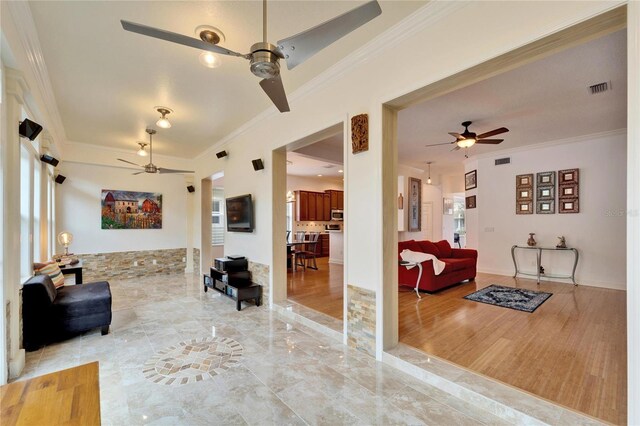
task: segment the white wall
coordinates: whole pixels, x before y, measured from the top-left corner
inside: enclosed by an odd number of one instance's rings
[[[511,245],[525,245],[529,232],[535,232],[539,246],[554,247],[557,242],[557,236],[565,235],[568,246],[578,248],[580,256],[577,272],[577,280],[579,284],[621,289],[626,289],[626,136],[624,132],[613,132],[605,135],[595,135],[577,138],[566,143],[547,143],[514,152],[504,151],[477,159],[478,176],[482,176],[475,191],[468,191],[467,195],[477,194],[477,209],[467,211],[477,215],[477,224],[469,223],[467,230],[474,226],[472,233],[477,236],[479,254],[478,267],[480,271],[508,275],[513,274],[513,264],[510,253]],[[580,184],[580,214],[557,214],[547,215],[543,214],[515,215],[515,176],[519,174],[554,171],[579,167]],[[572,258],[568,253],[555,253],[543,253],[542,264],[548,274],[565,274],[571,270]],[[533,252],[519,256],[524,268],[535,272]],[[495,166],[494,159],[505,155],[511,156],[511,164]],[[467,164],[468,170],[473,170],[474,166]]]
[[[60,165],[60,173],[68,177],[63,184],[57,186],[57,224],[58,232],[69,231],[75,236],[69,251],[76,253],[96,253],[181,248],[187,246],[186,222],[187,218],[187,197],[195,195],[187,192],[185,178],[180,174],[153,175],[143,174],[132,177],[133,169],[65,162]],[[101,230],[101,189],[125,190],[163,193],[163,222],[162,229],[152,230]],[[63,248],[58,247],[58,253]]]

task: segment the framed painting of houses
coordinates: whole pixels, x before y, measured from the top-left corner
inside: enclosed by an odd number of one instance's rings
[[[139,192],[119,190],[111,190],[103,189],[101,196],[101,229],[162,229],[162,193]]]

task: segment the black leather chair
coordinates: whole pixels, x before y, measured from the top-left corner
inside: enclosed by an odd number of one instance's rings
[[[66,286],[56,289],[48,275],[38,275],[30,278],[24,285],[22,290],[23,310],[23,338],[24,346],[27,351],[35,350],[47,343],[100,327],[103,335],[108,334],[112,318],[112,299],[109,283],[105,281],[71,286]]]

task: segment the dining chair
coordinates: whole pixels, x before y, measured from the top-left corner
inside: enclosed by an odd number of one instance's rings
[[[297,266],[302,266],[304,270],[305,265],[303,259],[303,255],[299,255],[303,250],[302,246],[293,246],[292,251],[294,258],[294,271],[297,271]],[[306,231],[296,231],[294,235],[294,242],[300,242],[305,240]]]
[[[286,232],[286,241],[288,244],[289,240],[289,239],[291,232],[292,231],[288,230]]]
[[[320,233],[318,232],[310,232],[309,235],[308,242],[304,245],[304,249],[299,253],[302,261],[302,265],[304,269],[308,268],[316,270],[318,269],[316,259],[316,247],[319,239]],[[309,265],[310,260],[313,260],[313,266]],[[296,254],[296,259],[298,256],[298,251]]]

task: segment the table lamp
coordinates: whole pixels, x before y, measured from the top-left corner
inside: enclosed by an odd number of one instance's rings
[[[68,255],[68,248],[71,243],[73,239],[73,235],[70,233],[65,231],[58,234],[57,239],[59,244],[61,244],[65,249],[65,255]]]

